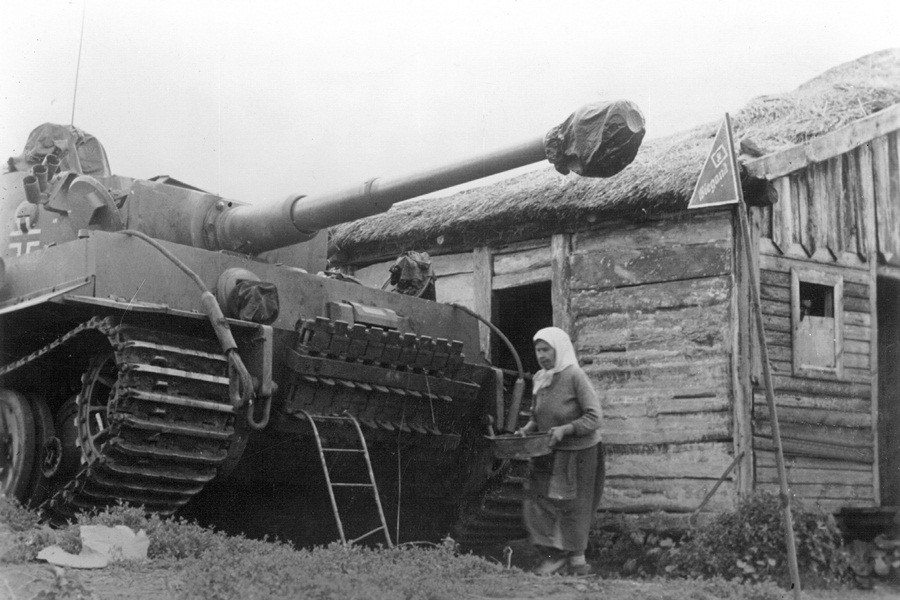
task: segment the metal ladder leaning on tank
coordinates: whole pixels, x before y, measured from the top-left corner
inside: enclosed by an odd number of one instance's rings
[[[306,411],[299,411],[298,416],[302,414],[310,424],[319,454],[333,512],[340,537],[343,545],[353,544],[381,530],[384,534],[388,548],[393,546],[383,510],[366,442],[361,428],[357,419],[345,411],[343,415],[312,415]],[[334,487],[348,487],[371,488],[381,524],[380,526],[348,542],[345,535],[334,491]],[[356,482],[336,482],[332,481],[326,458],[325,452],[348,453],[361,453],[366,463],[370,483]],[[317,424],[317,420],[334,424],[345,423],[352,423],[360,443],[360,448],[323,447]]]

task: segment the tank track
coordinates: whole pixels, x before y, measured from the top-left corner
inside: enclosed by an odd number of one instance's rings
[[[68,352],[79,357],[93,356],[83,374],[75,418],[82,463],[76,474],[40,506],[44,512],[55,518],[70,518],[75,513],[124,501],[161,514],[171,514],[198,493],[241,448],[246,436],[235,430],[235,410],[228,402],[227,363],[213,340],[202,340],[130,325],[117,325],[113,319],[94,317],[29,355],[0,369],[0,375],[37,363],[48,353]]]
[[[494,477],[487,490],[480,498],[461,507],[460,512],[454,531],[454,539],[465,548],[479,550],[506,544],[513,540],[525,538],[527,534],[522,518],[522,506],[525,495],[524,485],[527,475],[527,461],[510,461],[501,467],[498,474]]]

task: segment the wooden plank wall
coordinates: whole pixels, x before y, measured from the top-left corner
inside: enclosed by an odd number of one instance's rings
[[[900,167],[897,162],[900,151],[900,133],[894,132],[876,138],[855,148],[774,180],[780,199],[776,206],[762,210],[761,236],[770,241],[774,248],[763,247],[775,254],[803,258],[812,257],[823,262],[837,262],[843,264],[861,264],[871,252],[878,252],[879,263],[900,267]]]
[[[873,178],[875,197],[875,210],[877,246],[880,262],[894,266],[900,266],[900,132],[896,132],[876,139],[871,143]]]
[[[791,490],[806,501],[833,512],[846,507],[869,507],[878,505],[877,440],[875,432],[876,381],[873,351],[877,330],[874,323],[873,300],[875,293],[872,262],[876,255],[881,262],[897,261],[900,241],[900,215],[897,210],[900,185],[897,181],[897,133],[892,133],[774,180],[780,201],[773,207],[762,211],[760,222],[760,274],[761,296]],[[843,277],[843,373],[840,379],[793,375],[791,324],[791,268],[800,268]],[[755,474],[758,487],[775,491],[778,487],[768,414],[763,389],[754,390],[754,435]]]
[[[734,457],[731,356],[733,312],[732,293],[733,250],[730,211],[719,211],[663,221],[625,224],[572,235],[570,261],[570,316],[575,347],[603,400],[603,438],[608,450],[608,478],[601,509],[628,512],[654,511],[687,512],[694,510]],[[733,474],[708,504],[708,510],[723,510],[732,507],[737,495]]]
[[[832,265],[762,254],[760,258],[760,279],[762,303],[774,385],[790,487],[804,501],[834,512],[843,507],[873,506],[875,501],[874,459],[875,445],[872,414],[870,293],[869,270]],[[842,275],[844,279],[844,335],[843,372],[841,379],[793,376],[790,304],[790,267],[799,267]],[[771,437],[771,427],[764,390],[754,389],[754,407],[753,420],[756,482],[759,488],[777,492],[778,481]]]

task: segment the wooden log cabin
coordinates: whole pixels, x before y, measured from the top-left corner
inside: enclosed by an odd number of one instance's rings
[[[787,94],[757,98],[733,116],[735,140],[741,144],[747,195],[757,194],[746,182],[764,180],[778,193],[775,205],[750,207],[753,236],[749,249],[741,244],[733,206],[687,212],[686,205],[718,123],[710,123],[676,135],[645,142],[633,165],[607,181],[565,177],[548,168],[446,198],[404,202],[385,214],[334,228],[331,238],[331,263],[368,284],[381,287],[394,257],[406,250],[427,250],[433,259],[438,301],[460,303],[489,318],[510,337],[534,371],[530,335],[551,323],[570,331],[581,362],[603,398],[603,439],[608,451],[608,479],[601,510],[609,513],[690,515],[735,459],[736,465],[704,510],[712,513],[732,508],[739,497],[756,489],[778,490],[773,445],[749,303],[747,251],[759,276],[764,318],[791,490],[806,503],[831,511],[900,507],[900,169],[900,50],[887,50],[835,68]],[[482,328],[482,350],[496,365],[512,368],[506,348]]]

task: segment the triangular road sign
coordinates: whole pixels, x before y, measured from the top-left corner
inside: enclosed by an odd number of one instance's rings
[[[716,134],[712,147],[700,173],[687,209],[707,207],[738,203],[740,199],[740,192],[739,181],[736,169],[730,125],[730,120],[727,114]]]

